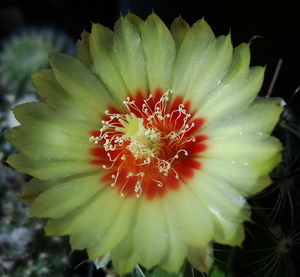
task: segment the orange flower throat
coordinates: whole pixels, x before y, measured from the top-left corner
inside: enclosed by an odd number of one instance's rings
[[[118,189],[121,196],[129,197],[133,195],[137,197],[144,195],[149,199],[163,196],[168,189],[178,190],[181,184],[186,182],[188,178],[192,178],[196,169],[200,170],[199,154],[205,150],[207,146],[202,142],[208,138],[199,134],[200,129],[204,122],[203,118],[194,118],[190,111],[190,102],[183,102],[182,97],[178,96],[170,101],[172,91],[168,91],[164,94],[158,89],[153,95],[149,94],[146,100],[139,91],[133,98],[127,97],[127,100],[123,102],[127,109],[126,115],[113,108],[106,112],[102,122],[103,126],[100,131],[93,131],[90,140],[97,146],[91,149],[92,156],[96,158],[91,161],[92,164],[100,165],[108,172],[101,178],[102,182],[110,183],[111,187]]]

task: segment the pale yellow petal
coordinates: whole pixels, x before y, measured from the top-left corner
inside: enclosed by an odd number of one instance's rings
[[[193,267],[200,271],[208,273],[210,269],[213,264],[213,250],[212,245],[208,245],[208,246],[201,248],[194,247],[190,246],[189,249],[187,258]]]
[[[136,253],[135,251],[135,247],[133,243],[133,226],[131,226],[131,228],[128,233],[126,237],[111,251],[111,257],[113,261],[114,267],[119,274],[122,275],[131,272],[138,263],[139,258]],[[132,219],[134,223],[136,214],[134,214]]]
[[[164,197],[163,202],[165,212],[165,216],[173,223],[179,236],[188,244],[196,246],[203,247],[211,240],[213,232],[213,228],[211,220],[206,210],[202,206],[189,189],[183,184],[180,191],[170,191],[167,196]]]
[[[85,160],[81,161],[75,160],[68,160],[61,157],[59,160],[55,159],[36,159],[28,157],[22,153],[12,155],[7,158],[8,165],[9,164],[20,171],[28,174],[36,178],[43,180],[56,180],[72,176],[76,176],[77,174],[97,172],[102,169],[97,166],[93,165]]]
[[[60,218],[64,216],[72,211],[76,208],[84,204],[90,200],[97,192],[103,188],[103,184],[101,183],[99,173],[94,175],[83,176],[66,180],[52,182],[56,185],[43,192],[37,197],[33,203],[29,212],[30,216],[48,218]]]
[[[36,198],[42,193],[47,190],[54,187],[56,184],[56,182],[52,182],[39,180],[35,178],[33,178],[21,188],[22,193],[21,194],[17,194],[17,197],[20,199],[25,203],[29,205],[31,205]]]
[[[248,75],[246,78],[237,75],[234,80],[227,84],[221,85],[211,92],[205,100],[198,111],[197,110],[196,116],[203,117],[206,119],[205,123],[203,127],[204,128],[217,122],[222,121],[228,117],[232,116],[246,108],[252,103],[260,89],[263,81],[264,73],[264,68],[260,67],[256,67],[254,68],[250,68]]]
[[[14,132],[7,132],[7,138],[11,140],[12,144],[17,148],[21,150],[26,155],[35,159],[43,159],[48,160],[52,159],[70,161],[84,161],[89,162],[90,156],[89,151],[92,145],[92,144],[88,139],[88,135],[84,138],[73,136],[73,137],[60,132],[56,129],[52,128],[47,128],[47,124],[43,125],[42,128],[35,128],[37,127],[42,127],[38,124],[35,126],[22,126],[15,129]],[[29,141],[20,140],[19,138],[25,136],[25,134]]]
[[[201,159],[202,166],[201,170],[211,176],[225,182],[240,193],[243,197],[247,197],[258,192],[262,190],[272,183],[271,179],[268,174],[270,169],[259,165],[249,165],[239,164],[228,162],[212,159]]]
[[[249,219],[250,213],[246,201],[237,191],[230,187],[230,182],[229,184],[222,181],[214,178],[204,172],[198,171],[194,179],[189,183],[189,187],[192,192],[194,196],[212,215],[210,216],[219,215],[224,218],[233,222],[242,222],[245,220]]]
[[[245,238],[245,233],[243,224],[234,222],[230,221],[232,220],[227,220],[218,215],[217,215],[212,219],[214,224],[214,233],[213,240],[218,243],[223,244],[234,246],[238,246],[241,247],[243,242]]]
[[[100,24],[93,24],[89,42],[90,44],[90,51],[93,62],[93,66],[95,74],[97,77],[104,85],[116,101],[120,101],[120,99],[125,98],[129,92],[127,88],[123,78],[118,69],[116,60],[114,56],[113,49],[113,32],[109,29]]]
[[[177,93],[184,95],[188,99],[193,99],[193,107],[198,108],[201,101],[204,97],[220,83],[226,74],[230,64],[232,55],[232,46],[230,36],[224,36],[216,39],[207,23],[202,19],[195,23],[184,38],[175,61],[172,90]]]
[[[146,93],[148,89],[148,80],[146,75],[145,60],[141,39],[140,35],[137,28],[134,25],[129,19],[125,17],[121,17],[115,24],[113,39],[113,49],[117,67],[126,85],[128,93],[135,93],[139,91]]]
[[[277,156],[277,155],[282,149],[280,141],[276,138],[261,134],[254,135],[244,134],[239,134],[235,136],[231,136],[212,138],[205,141],[207,148],[203,153],[203,157],[215,159],[228,162],[241,164],[248,165],[257,165]]]
[[[229,185],[231,184],[218,179],[216,179],[211,176],[201,171],[196,175],[194,180],[189,183],[189,188],[192,190],[193,194],[203,206],[205,206],[210,215],[214,227],[213,236],[214,241],[232,245],[240,245],[244,238],[244,234],[242,224],[245,220],[250,220],[250,207],[242,196],[234,189]]]
[[[166,216],[165,218],[168,225],[167,234],[168,250],[162,260],[160,261],[159,266],[168,271],[177,273],[180,269],[187,254],[187,245],[185,241],[179,236],[173,222]],[[169,210],[168,206],[164,206],[164,214],[167,215],[169,211]]]
[[[211,29],[205,21],[204,19],[203,19],[196,22],[192,27],[186,34],[182,43],[178,50],[174,66],[173,79],[172,89],[177,93],[184,95],[188,90],[191,83],[191,76],[195,76],[195,71],[200,64],[198,60],[204,59],[203,55],[200,54],[203,53],[207,50],[209,45],[215,41],[215,37]]]
[[[171,25],[170,30],[171,33],[174,39],[177,51],[180,47],[187,33],[189,32],[190,28],[189,24],[184,20],[183,21],[182,17],[177,17],[179,18],[175,18]]]
[[[47,69],[35,73],[32,77],[34,84],[42,101],[45,102],[55,110],[58,111],[66,117],[87,125],[92,124],[99,124],[99,117],[100,115],[99,110],[94,110],[90,109],[88,104],[83,102],[80,97],[74,97],[61,86],[58,82],[56,78],[52,69]]]
[[[49,220],[45,228],[46,234],[48,235],[55,236],[69,234],[70,236],[70,242],[72,246],[72,249],[82,249],[95,246],[97,243],[107,231],[110,226],[117,216],[122,206],[122,202],[124,201],[117,192],[109,186],[101,190],[96,194],[87,202],[80,207],[76,208],[70,213],[61,218]]]
[[[214,137],[231,136],[242,134],[270,134],[273,129],[278,121],[281,113],[283,109],[277,99],[277,101],[266,103],[256,101],[246,109],[234,116],[226,119],[222,122],[218,124],[213,125],[205,129],[205,134],[210,137]]]
[[[167,250],[167,241],[168,235],[166,226],[166,222],[164,216],[161,203],[161,199],[156,199],[152,201],[148,201],[146,200],[142,200],[138,208],[138,212],[133,233],[133,244],[135,245],[135,249],[136,253],[139,258],[139,263],[143,266],[147,268],[151,268],[160,262],[160,261],[165,254]]]
[[[173,65],[175,57],[175,44],[173,39],[168,29],[157,15],[151,14],[146,20],[142,30],[141,36],[143,49],[145,57],[145,62],[150,92],[154,92],[156,89],[160,89],[165,93],[170,87],[171,76],[173,69]]]
[[[96,244],[87,248],[88,255],[90,260],[101,257],[102,256],[116,247],[123,239],[128,233],[129,229],[132,224],[132,219],[131,215],[134,214],[134,210],[136,207],[136,199],[126,199],[126,201],[122,201],[122,204],[119,209],[115,218],[107,229],[105,233],[100,237],[98,237]],[[107,213],[110,213],[110,210],[108,208]]]
[[[79,40],[76,44],[76,55],[79,60],[88,68],[91,70],[93,66],[93,61],[91,57],[90,48],[90,43],[89,39],[90,35],[87,31],[83,31],[81,35],[81,40]]]
[[[89,109],[96,112],[100,109],[107,109],[108,105],[113,104],[117,105],[122,104],[112,97],[106,89],[93,73],[83,64],[77,59],[63,54],[58,52],[51,52],[49,56],[51,66],[52,66],[55,76],[58,82],[63,88],[66,91],[74,98],[80,99],[88,108],[81,111],[84,112],[88,112]]]

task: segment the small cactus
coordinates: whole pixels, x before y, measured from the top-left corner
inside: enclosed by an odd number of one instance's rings
[[[26,93],[35,91],[31,81],[31,75],[35,72],[49,67],[48,54],[51,51],[61,51],[68,54],[74,54],[74,49],[72,41],[69,37],[62,33],[49,28],[40,29],[34,28],[27,28],[29,29],[24,29],[14,34],[7,40],[3,42],[2,49],[0,56],[0,83],[9,93],[7,97],[9,102],[14,102],[19,97],[21,93],[25,91]]]

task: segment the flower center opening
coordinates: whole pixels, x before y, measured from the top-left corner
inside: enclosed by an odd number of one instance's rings
[[[115,131],[123,133],[122,138],[120,138],[124,140],[128,140],[129,144],[127,145],[127,149],[130,150],[135,159],[143,159],[147,160],[155,156],[155,151],[160,140],[160,132],[152,128],[145,128],[144,123],[142,118],[137,118],[135,114],[131,113],[130,115],[126,114],[125,116],[126,120],[118,119],[122,126],[123,127],[115,127]]]
[[[190,107],[190,102],[184,103],[180,96],[170,102],[171,89],[163,94],[159,89],[154,95],[150,94],[147,99],[143,99],[142,93],[138,93],[134,99],[129,97],[123,102],[129,112],[125,114],[113,109],[105,112],[106,116],[102,122],[103,126],[100,130],[100,134],[91,136],[90,141],[94,142],[98,147],[92,149],[92,156],[99,158],[91,162],[100,165],[108,171],[101,180],[105,182],[111,181],[111,187],[118,187],[121,196],[130,196],[134,193],[138,198],[145,193],[148,198],[152,199],[157,196],[162,196],[166,193],[167,188],[175,190],[179,189],[180,183],[185,183],[186,178],[192,178],[194,169],[200,169],[200,163],[197,159],[199,155],[206,147],[203,141],[207,137],[197,134],[205,119],[192,119],[192,115],[189,111]]]

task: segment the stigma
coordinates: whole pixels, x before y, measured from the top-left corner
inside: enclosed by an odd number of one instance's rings
[[[155,156],[156,149],[160,140],[160,132],[152,128],[145,128],[144,125],[143,118],[137,118],[135,114],[131,113],[130,115],[126,114],[126,120],[118,119],[122,126],[123,127],[117,127],[115,131],[123,132],[122,139],[130,141],[127,147],[128,150],[130,150],[135,159],[144,159],[148,160],[150,158]]]

